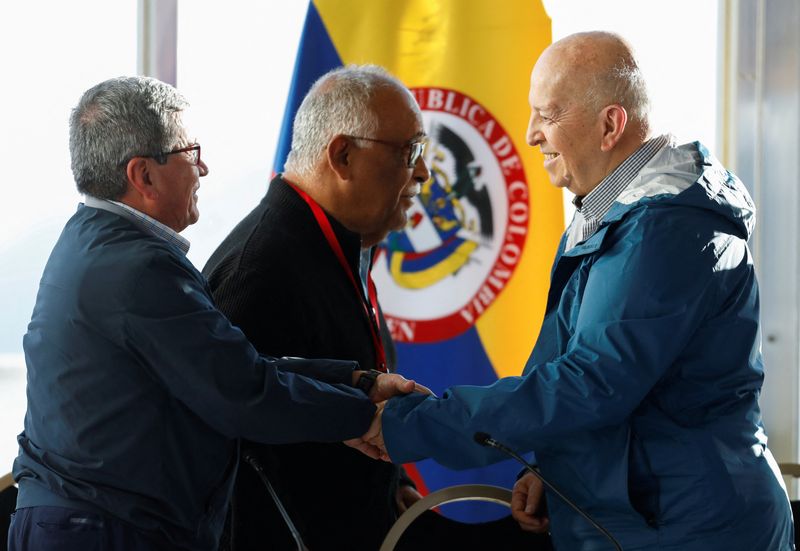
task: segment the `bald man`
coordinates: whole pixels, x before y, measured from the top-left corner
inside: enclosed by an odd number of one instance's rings
[[[747,241],[755,225],[755,207],[744,186],[698,142],[677,146],[670,135],[650,136],[646,87],[630,46],[614,34],[595,32],[572,35],[551,45],[536,62],[531,78],[528,143],[537,148],[552,183],[575,193],[576,214],[562,238],[555,259],[546,310],[539,337],[521,376],[504,378],[489,387],[451,387],[441,398],[416,396],[390,399],[363,439],[381,447],[398,464],[430,457],[451,468],[478,467],[507,457],[474,442],[475,432],[485,432],[519,452],[534,451],[541,472],[612,534],[609,539],[548,491],[549,520],[540,507],[541,485],[529,474],[515,484],[512,512],[526,530],[551,529],[557,550],[612,549],[612,537],[626,550],[792,550],[792,519],[787,495],[766,438],[758,403],[764,372],[760,350],[758,289]]]

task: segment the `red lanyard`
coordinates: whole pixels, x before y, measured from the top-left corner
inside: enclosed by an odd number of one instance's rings
[[[380,337],[377,325],[379,320],[378,316],[377,295],[375,286],[370,274],[367,274],[367,284],[369,303],[364,300],[361,287],[357,281],[346,259],[338,239],[334,232],[329,220],[321,207],[306,193],[290,182],[283,180],[302,197],[309,206],[320,228],[328,243],[351,282],[361,303],[369,325],[378,364],[376,369],[387,372],[384,346]]]

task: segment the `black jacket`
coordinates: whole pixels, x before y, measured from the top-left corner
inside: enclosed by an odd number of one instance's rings
[[[244,218],[216,250],[203,270],[209,281],[217,307],[239,326],[260,352],[278,356],[294,356],[357,360],[364,370],[375,366],[376,358],[368,322],[359,297],[323,235],[307,203],[279,177],[275,178],[262,202]],[[246,443],[262,461],[270,479],[310,550],[376,550],[397,515],[394,499],[400,474],[399,467],[369,458],[342,444],[310,443],[268,446]],[[232,547],[237,551],[244,549],[295,549],[289,533],[260,481],[251,469],[242,466],[235,486],[232,510]],[[357,280],[361,246],[360,237],[329,218]],[[391,343],[387,342],[387,363],[394,364]]]

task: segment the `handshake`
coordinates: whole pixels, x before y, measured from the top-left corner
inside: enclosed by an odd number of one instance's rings
[[[366,433],[360,437],[343,442],[374,459],[391,461],[386,449],[382,433],[382,414],[387,400],[394,396],[417,392],[428,395],[434,395],[429,389],[397,374],[382,374],[378,375],[368,395],[377,408],[372,422]],[[524,531],[539,533],[547,532],[549,528],[549,519],[544,500],[544,487],[540,479],[532,473],[528,473],[517,480],[512,491],[511,509],[513,517]],[[422,497],[413,487],[399,486],[397,499],[400,513],[404,511]],[[359,371],[354,374],[354,385],[363,372]]]
[[[426,387],[404,377],[398,374],[381,373],[376,379],[368,395],[370,399],[377,407],[372,423],[366,433],[360,437],[347,440],[343,443],[360,451],[373,459],[380,459],[386,461],[391,461],[386,450],[383,439],[381,417],[387,400],[394,396],[416,392],[428,395],[433,395],[432,391]],[[356,377],[360,376],[362,372],[357,372]]]

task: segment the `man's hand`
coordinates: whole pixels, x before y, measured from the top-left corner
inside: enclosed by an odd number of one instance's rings
[[[382,415],[385,404],[384,402],[379,405],[369,430],[362,436],[362,440],[369,443],[372,446],[380,451],[380,459],[389,462],[391,462],[384,443],[382,432]]]
[[[516,482],[512,491],[511,510],[512,516],[519,524],[522,529],[526,531],[539,533],[546,532],[549,527],[549,520],[545,508],[545,502],[543,498],[544,490],[542,482],[533,473],[527,473]]]
[[[378,376],[375,384],[370,393],[370,399],[375,403],[383,401],[397,395],[406,394],[413,392],[429,395],[433,395],[432,391],[426,387],[411,380],[406,379],[401,375],[393,373],[391,374],[382,374]]]
[[[397,507],[400,514],[404,513],[411,506],[422,498],[422,496],[413,486],[402,484],[398,487],[395,498]]]
[[[376,412],[372,422],[367,432],[361,437],[345,441],[345,444],[358,450],[374,459],[380,459],[391,463],[391,461],[385,448],[382,435],[382,412],[386,402],[382,402],[377,404]]]
[[[380,422],[379,420],[386,402],[376,403],[376,412],[370,427],[365,435],[344,441],[343,443],[360,451],[372,459],[383,459],[385,451],[376,445],[369,442],[368,435],[373,437],[380,434]],[[379,427],[376,430],[376,421]]]
[[[408,394],[412,392],[418,392],[423,394],[432,395],[432,392],[426,387],[395,373],[381,373],[377,377],[373,386],[369,393],[370,400],[374,403],[382,402],[394,396]],[[364,372],[362,371],[354,371],[352,385],[356,386],[359,379]]]
[[[415,388],[415,382],[395,373],[390,374],[386,373],[382,373],[377,378],[369,394],[370,400],[374,403],[382,402],[394,396],[411,393]]]
[[[426,387],[405,378],[398,374],[390,374],[382,373],[377,377],[369,395],[370,400],[378,406],[371,425],[367,432],[360,437],[344,441],[345,444],[358,450],[372,458],[391,462],[384,444],[382,434],[382,413],[387,399],[394,396],[408,394],[412,392],[417,392],[428,395],[433,395],[432,391]],[[354,386],[356,381],[362,372],[356,371],[354,375]]]
[[[360,451],[372,459],[381,459],[382,455],[382,451],[377,447],[363,440],[363,439],[359,437],[343,441],[343,443]]]

